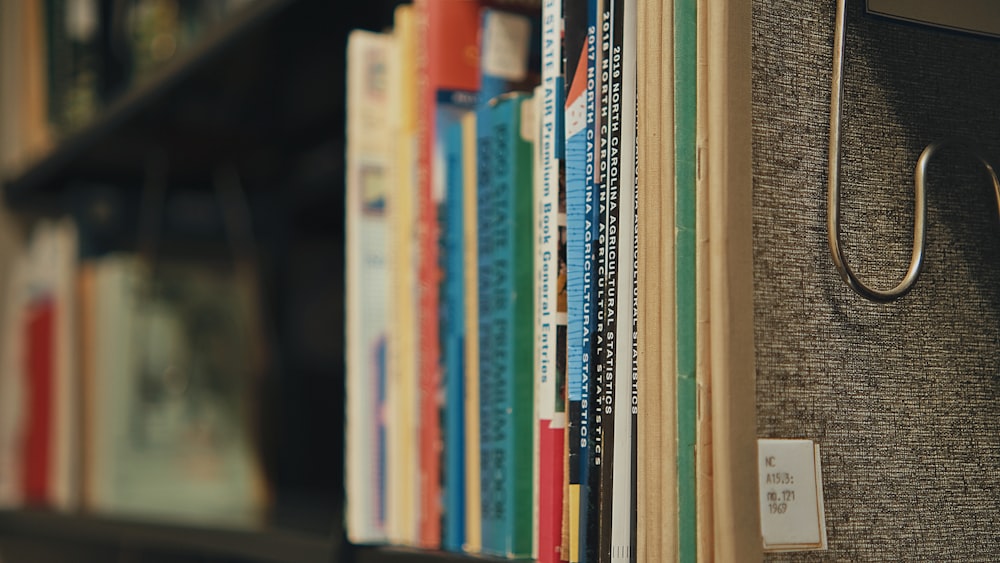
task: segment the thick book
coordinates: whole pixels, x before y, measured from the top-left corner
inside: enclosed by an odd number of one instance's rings
[[[418,1],[414,4],[420,39],[417,52],[418,84],[417,206],[418,274],[418,348],[420,388],[419,454],[420,490],[418,543],[425,548],[440,547],[442,530],[441,461],[443,442],[441,416],[442,371],[441,324],[441,222],[444,200],[444,175],[440,160],[441,137],[448,124],[459,120],[462,111],[473,107],[479,84],[479,61],[475,55],[477,51],[480,19],[478,3],[472,0]]]
[[[387,383],[389,274],[388,253],[389,244],[388,189],[392,185],[394,145],[389,114],[390,92],[388,88],[394,45],[392,35],[356,30],[348,38],[346,189],[345,219],[346,225],[346,396],[345,479],[347,536],[354,543],[375,543],[386,541],[387,444],[384,418]]]
[[[417,74],[416,55],[419,37],[412,5],[397,6],[394,14],[395,62],[390,79],[390,94],[395,101],[389,108],[395,153],[392,204],[388,209],[392,244],[388,251],[391,286],[388,337],[389,343],[387,400],[389,416],[387,424],[387,466],[386,531],[390,543],[402,545],[417,545],[419,482],[419,474],[412,469],[418,467],[419,393],[417,311],[418,307],[416,222],[417,210],[416,156],[417,140]]]
[[[638,308],[642,313],[638,318],[638,428],[637,499],[638,521],[644,523],[637,527],[637,560],[645,562],[675,560],[677,556],[677,528],[676,399],[674,350],[675,345],[674,236],[674,172],[673,1],[640,0],[638,4],[637,55],[638,114],[642,118],[638,138],[638,158],[642,160],[637,173],[641,203],[637,211],[638,239]]]
[[[532,163],[535,137],[533,97],[512,93],[477,111],[477,135],[479,139],[478,208],[480,347],[480,405],[482,524],[482,551],[515,559],[531,557],[533,529],[531,517],[533,494],[534,423],[533,314],[534,269],[533,180]]]
[[[700,179],[709,195],[703,218],[707,242],[707,276],[698,283],[707,287],[708,376],[705,380],[711,391],[700,402],[710,410],[710,468],[698,477],[711,476],[711,500],[699,498],[699,508],[712,508],[711,557],[717,561],[758,560],[761,548],[756,475],[756,462],[755,359],[754,333],[753,246],[752,198],[754,185],[751,143],[751,9],[749,0],[699,3],[703,17],[698,18],[699,54],[699,101],[704,103],[704,126],[699,128]]]

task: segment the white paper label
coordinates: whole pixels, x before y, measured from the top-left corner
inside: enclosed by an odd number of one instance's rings
[[[761,532],[765,551],[789,551],[822,550],[827,548],[819,446],[808,440],[758,439],[758,453]]]
[[[531,30],[531,20],[524,16],[494,10],[489,12],[484,22],[484,31],[482,66],[483,73],[512,81],[521,81],[527,77]]]

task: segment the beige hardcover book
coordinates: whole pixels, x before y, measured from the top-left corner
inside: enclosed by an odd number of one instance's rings
[[[753,317],[751,114],[751,9],[750,0],[703,1],[698,10],[704,12],[697,33],[704,36],[698,82],[703,83],[699,104],[705,107],[699,158],[699,175],[709,196],[704,217],[707,254],[707,277],[699,282],[707,285],[708,360],[710,390],[702,404],[710,408],[711,460],[712,560],[722,562],[760,560],[761,548],[757,492],[755,388]]]
[[[380,439],[384,421],[381,387],[390,388],[387,374],[390,279],[387,254],[391,244],[387,209],[393,201],[388,188],[394,183],[393,166],[394,145],[389,112],[393,96],[389,81],[395,48],[393,35],[355,30],[348,37],[346,200],[346,357],[347,361],[346,394],[347,412],[345,470],[346,487],[345,508],[348,539],[356,543],[380,543],[386,541],[382,481],[381,476],[389,468]]]
[[[24,374],[25,364],[22,351],[25,345],[23,322],[24,311],[29,301],[31,282],[30,276],[31,260],[27,251],[16,253],[6,269],[2,324],[3,330],[0,342],[0,508],[20,507],[24,501],[23,480],[22,441],[27,413],[27,383]]]
[[[95,384],[97,365],[96,360],[98,340],[97,311],[97,280],[98,266],[94,260],[83,260],[78,264],[76,281],[77,287],[77,316],[79,356],[80,367],[82,408],[80,413],[81,455],[80,471],[81,475],[81,505],[84,510],[94,510],[97,502],[95,495],[94,484],[97,478],[93,475],[94,465],[93,428],[95,423],[97,403]]]
[[[674,298],[674,186],[673,17],[673,1],[639,0],[638,5],[638,158],[639,236],[638,307],[639,373],[638,377],[637,558],[638,562],[653,563],[675,560],[677,552],[676,393],[674,382],[675,315]]]
[[[63,510],[74,510],[80,506],[80,433],[79,418],[82,405],[80,399],[80,375],[77,343],[76,322],[77,305],[75,288],[78,250],[76,226],[71,219],[65,218],[40,227],[46,234],[39,260],[44,285],[50,288],[56,313],[53,336],[54,411],[53,460],[50,489],[52,505]]]
[[[482,521],[480,479],[479,356],[478,277],[477,187],[476,112],[467,112],[462,119],[463,214],[464,246],[465,321],[466,325],[465,346],[465,371],[466,395],[465,399],[466,441],[466,533],[464,550],[471,553],[479,553],[482,543]]]
[[[390,109],[396,145],[395,185],[393,189],[393,204],[390,208],[390,277],[392,284],[390,291],[390,358],[388,395],[390,418],[388,429],[387,536],[391,543],[416,546],[418,527],[418,453],[417,449],[418,409],[416,322],[417,292],[416,271],[416,125],[417,121],[416,68],[417,32],[414,11],[410,4],[396,7],[393,32],[396,38],[395,68],[392,74],[390,90],[396,100]]]

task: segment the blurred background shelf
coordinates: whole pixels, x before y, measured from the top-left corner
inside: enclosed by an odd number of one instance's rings
[[[234,165],[247,189],[279,189],[289,184],[323,181],[341,186],[343,165],[344,49],[347,31],[355,27],[380,28],[390,21],[394,0],[344,4],[312,0],[253,0],[224,19],[188,49],[179,52],[168,64],[142,77],[108,102],[88,124],[57,141],[53,149],[36,161],[4,179],[5,198],[14,207],[50,204],[52,195],[73,183],[100,183],[133,187],[143,183],[151,155],[164,157],[171,183],[183,185],[207,185],[218,165]]]

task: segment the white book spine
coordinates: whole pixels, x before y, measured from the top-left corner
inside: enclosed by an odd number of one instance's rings
[[[617,300],[618,323],[615,338],[619,358],[616,364],[614,399],[615,409],[612,508],[612,546],[611,561],[615,563],[628,563],[635,560],[633,541],[634,534],[636,503],[634,496],[633,439],[634,432],[632,412],[633,367],[637,359],[633,354],[635,315],[634,301],[636,297],[634,251],[635,253],[636,149],[637,117],[636,112],[636,73],[637,43],[636,0],[624,0],[624,10],[622,48],[622,116],[620,184],[619,247],[620,251]]]

